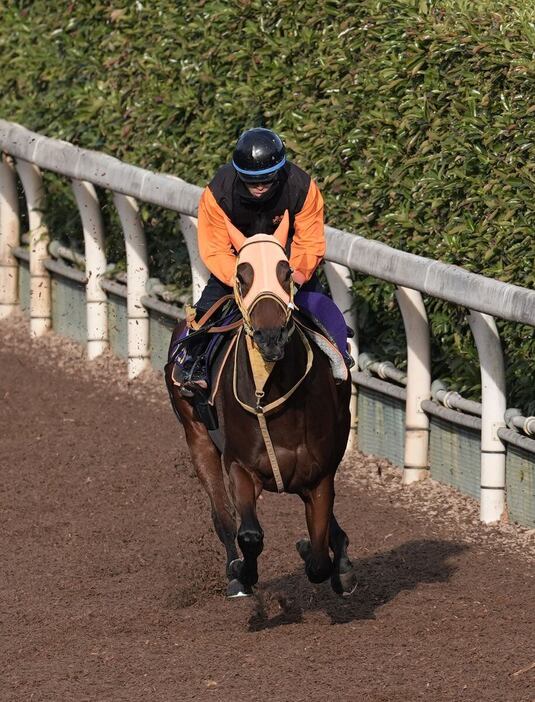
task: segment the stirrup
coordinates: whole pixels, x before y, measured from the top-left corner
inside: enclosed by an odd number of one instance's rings
[[[356,362],[354,358],[353,358],[351,354],[347,352],[343,354],[344,361],[347,368],[349,370],[355,366]]]
[[[205,375],[200,373],[200,369],[197,369],[197,373],[195,373],[195,363],[190,371],[185,373],[183,369],[175,364],[172,373],[172,379],[174,384],[178,389],[182,397],[186,398],[190,398],[194,397],[196,393],[203,392],[208,389],[208,384]]]
[[[206,381],[201,379],[196,381],[192,380],[186,381],[178,386],[180,394],[185,398],[192,398],[199,394],[205,393],[208,388]]]

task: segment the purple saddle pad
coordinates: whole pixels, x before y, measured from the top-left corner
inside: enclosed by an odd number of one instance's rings
[[[342,313],[332,299],[323,293],[313,292],[299,291],[295,297],[295,302],[298,308],[304,309],[304,314],[308,313],[318,320],[325,329],[331,336],[342,354],[347,353],[347,329],[346,322]]]

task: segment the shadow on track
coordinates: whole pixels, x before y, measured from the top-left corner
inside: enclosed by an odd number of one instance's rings
[[[400,592],[412,590],[422,583],[447,582],[457,568],[447,560],[457,556],[467,549],[466,545],[440,540],[419,540],[406,543],[387,552],[359,560],[353,559],[358,583],[354,595],[343,599],[321,585],[315,589],[307,583],[302,569],[291,575],[269,581],[258,592],[255,598],[255,608],[249,620],[249,631],[257,631],[301,622],[306,611],[321,610],[328,614],[333,624],[342,624],[357,620],[373,619],[377,609],[395,598]],[[270,600],[276,600],[282,612],[270,618],[268,612]]]

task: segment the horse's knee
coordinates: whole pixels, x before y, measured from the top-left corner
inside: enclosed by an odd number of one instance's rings
[[[261,530],[249,529],[241,529],[238,533],[238,543],[243,553],[246,558],[257,558],[263,550],[263,534]]]

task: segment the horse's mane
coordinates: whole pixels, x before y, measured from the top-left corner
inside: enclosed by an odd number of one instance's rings
[[[274,230],[276,226],[268,214],[264,212],[259,212],[256,216],[251,228],[250,232],[250,236],[261,233],[273,234]]]

